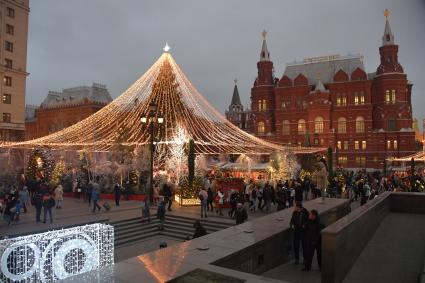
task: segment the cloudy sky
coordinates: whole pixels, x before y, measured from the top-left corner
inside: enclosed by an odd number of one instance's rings
[[[242,100],[246,106],[249,102],[250,90],[256,75],[256,63],[259,58],[262,29],[268,30],[268,45],[277,76],[281,77],[286,63],[303,58],[335,54],[363,54],[367,73],[375,71],[379,61],[379,48],[384,28],[383,9],[391,9],[390,23],[399,49],[399,59],[413,84],[413,102],[414,116],[420,119],[425,117],[425,0],[322,0],[318,1],[304,0],[216,0],[212,1],[186,0],[173,1],[157,0],[148,1],[134,0],[31,0],[28,52],[28,65],[27,104],[39,104],[49,91],[97,82],[107,85],[113,97],[117,97],[141,75],[146,71],[161,54],[165,41],[169,42],[173,56],[192,82],[219,111],[223,112],[230,102],[233,88],[233,80],[237,77]]]

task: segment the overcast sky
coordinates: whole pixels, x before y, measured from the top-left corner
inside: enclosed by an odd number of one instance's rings
[[[238,78],[238,84],[243,104],[249,105],[250,90],[256,75],[256,68],[261,46],[261,30],[268,30],[268,45],[277,76],[281,77],[286,63],[298,59],[335,54],[345,55],[349,53],[363,55],[367,72],[375,72],[379,61],[379,48],[384,29],[383,8],[391,9],[390,21],[395,40],[399,47],[399,60],[413,85],[413,115],[421,120],[425,115],[425,0],[322,0],[318,1],[304,0],[256,0],[217,0],[211,1],[189,0],[170,1],[160,0],[30,0],[30,20],[28,50],[28,65],[27,104],[40,104],[49,90],[59,90],[80,85],[89,85],[93,82],[106,84],[114,98],[120,94],[148,69],[161,54],[165,41],[169,41],[173,57],[196,87],[220,112],[224,112],[231,99],[234,78]]]

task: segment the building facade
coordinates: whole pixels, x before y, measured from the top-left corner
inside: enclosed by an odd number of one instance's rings
[[[2,82],[0,85],[0,94],[2,98],[0,105],[0,140],[12,141],[23,140],[25,128],[25,106],[26,78],[28,74],[26,71],[27,57],[28,22],[29,12],[29,0],[0,0],[0,74],[2,78]]]
[[[398,60],[398,48],[391,30],[387,13],[382,44],[379,48],[380,64],[374,73],[366,73],[361,55],[341,56],[335,55],[305,59],[301,62],[288,63],[281,79],[275,77],[266,41],[266,35],[264,31],[260,60],[257,64],[258,74],[251,91],[251,132],[262,138],[285,144],[308,146],[331,147],[334,151],[335,165],[344,168],[360,168],[383,169],[385,158],[406,156],[415,152],[415,133],[412,127],[412,116],[411,97],[412,83],[407,80],[407,76]]]
[[[30,105],[26,106],[26,117],[25,128],[26,126],[25,139],[28,140],[33,139],[47,135],[63,129],[72,125],[86,118],[99,110],[112,101],[111,96],[105,85],[94,83],[92,86],[81,86],[72,88],[64,89],[60,92],[50,91],[39,107]]]

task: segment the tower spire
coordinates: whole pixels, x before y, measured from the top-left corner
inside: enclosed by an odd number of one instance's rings
[[[384,10],[384,15],[386,19],[384,34],[382,38],[382,46],[389,45],[394,45],[394,36],[391,30],[391,28],[388,20],[391,13],[389,13],[391,12],[387,9]]]
[[[260,55],[260,61],[270,61],[270,54],[268,50],[266,41],[267,31],[265,30],[263,30],[262,35],[263,39],[262,48]]]
[[[237,79],[235,79],[234,82],[235,82],[234,89],[231,102],[231,106],[242,106],[242,105],[238,89],[237,84]]]

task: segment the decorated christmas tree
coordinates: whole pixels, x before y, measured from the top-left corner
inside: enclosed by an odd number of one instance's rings
[[[25,175],[27,180],[33,180],[40,179],[49,182],[51,177],[51,175],[55,165],[54,159],[51,152],[49,148],[45,147],[37,147],[32,150],[28,159],[28,161]]]

